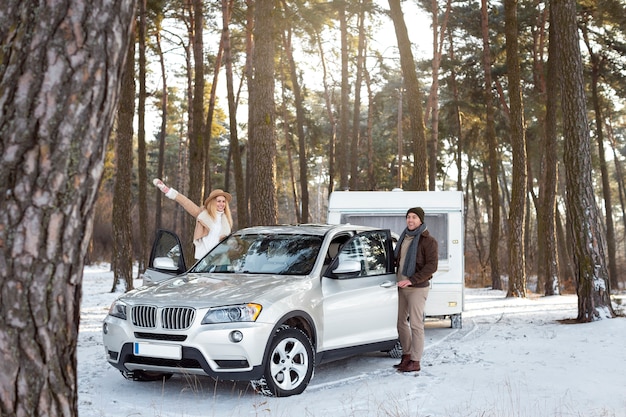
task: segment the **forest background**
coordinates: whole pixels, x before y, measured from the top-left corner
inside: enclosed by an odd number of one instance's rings
[[[466,200],[466,283],[500,289],[506,281],[508,297],[577,292],[578,323],[616,317],[609,296],[624,287],[625,232],[624,143],[626,81],[626,7],[621,0],[476,1],[436,1],[415,3],[432,19],[432,58],[415,59],[414,49],[422,40],[409,38],[415,16],[402,10],[410,2],[361,0],[328,2],[225,0],[218,2],[67,0],[41,3],[7,0],[0,3],[0,318],[0,415],[76,415],[76,352],[84,263],[111,260],[116,284],[131,290],[133,263],[145,268],[153,231],[167,226],[189,240],[194,222],[151,186],[152,177],[160,177],[198,203],[214,187],[232,192],[236,228],[259,224],[323,221],[328,194],[336,190],[463,190]],[[374,48],[375,27],[392,21],[397,55]],[[148,106],[157,106],[159,128],[147,138]],[[217,86],[220,78],[226,79],[227,103],[217,102]]]
[[[275,2],[271,27],[266,27],[275,87],[271,92],[276,104],[271,136],[256,145],[250,138],[255,102],[250,89],[252,48],[261,44],[252,40],[253,2],[227,1],[198,4],[175,1],[147,1],[145,15],[139,13],[136,27],[137,41],[126,69],[134,75],[122,93],[116,128],[110,142],[109,164],[98,194],[89,261],[112,261],[118,278],[130,282],[132,260],[145,264],[154,230],[162,226],[176,231],[185,239],[194,225],[180,207],[165,199],[149,183],[156,176],[199,203],[214,187],[231,191],[236,229],[252,224],[324,222],[328,195],[334,190],[463,190],[466,198],[466,268],[468,285],[490,285],[501,290],[501,276],[511,274],[509,235],[524,236],[517,253],[523,254],[523,280],[511,289],[511,295],[523,296],[528,290],[525,277],[531,275],[533,291],[548,294],[575,291],[578,275],[566,199],[565,121],[550,102],[561,96],[558,75],[578,72],[573,63],[553,58],[556,73],[548,72],[551,42],[549,6],[542,1],[517,2],[517,63],[507,55],[507,2],[446,1],[378,2],[364,0],[347,2]],[[585,123],[575,128],[586,130],[588,145],[583,166],[570,163],[569,171],[589,170],[591,191],[605,244],[601,248],[613,289],[624,288],[626,251],[624,164],[625,118],[626,21],[623,2],[605,0],[578,2],[576,12],[585,97]],[[518,83],[511,83],[511,68],[517,68]],[[435,53],[427,57],[418,47]],[[379,31],[386,25],[396,32]],[[133,234],[123,237],[130,224]]]

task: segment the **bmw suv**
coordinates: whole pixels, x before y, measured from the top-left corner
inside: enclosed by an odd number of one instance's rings
[[[171,232],[160,231],[154,244],[149,268],[144,278],[144,285],[121,296],[112,305],[103,325],[103,339],[107,361],[128,378],[136,380],[166,379],[175,374],[195,374],[230,380],[249,380],[257,391],[267,396],[288,396],[302,393],[312,378],[316,364],[338,358],[371,351],[387,351],[393,358],[401,355],[396,332],[397,293],[391,231],[356,225],[312,225],[250,227],[233,233],[186,272],[179,238]]]

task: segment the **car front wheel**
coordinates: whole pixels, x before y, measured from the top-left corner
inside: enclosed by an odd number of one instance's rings
[[[253,387],[260,393],[267,396],[285,397],[302,393],[307,386],[313,375],[315,361],[311,341],[303,331],[299,329],[285,326],[280,328],[276,333],[271,343],[268,358],[266,362],[264,375],[261,379],[252,381]]]

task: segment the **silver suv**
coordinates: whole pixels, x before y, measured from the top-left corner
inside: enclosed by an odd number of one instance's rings
[[[315,365],[325,361],[365,352],[385,351],[395,358],[401,355],[396,332],[397,293],[393,262],[391,231],[352,225],[297,225],[247,228],[232,234],[186,272],[172,277],[185,269],[179,240],[172,232],[161,231],[155,241],[148,270],[142,287],[124,294],[113,303],[103,325],[103,337],[107,360],[127,378],[141,380],[168,378],[174,373],[204,375],[229,380],[250,380],[257,391],[265,395],[288,396],[303,392],[313,375]]]

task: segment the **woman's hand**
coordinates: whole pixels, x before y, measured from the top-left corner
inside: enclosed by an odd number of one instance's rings
[[[166,196],[167,197],[173,200],[175,199],[178,194],[176,190],[165,185],[160,179],[156,178],[154,179],[153,180],[153,184],[163,192]]]
[[[166,186],[160,179],[156,178],[153,180],[153,184],[158,188],[165,194],[169,191],[169,187]]]

